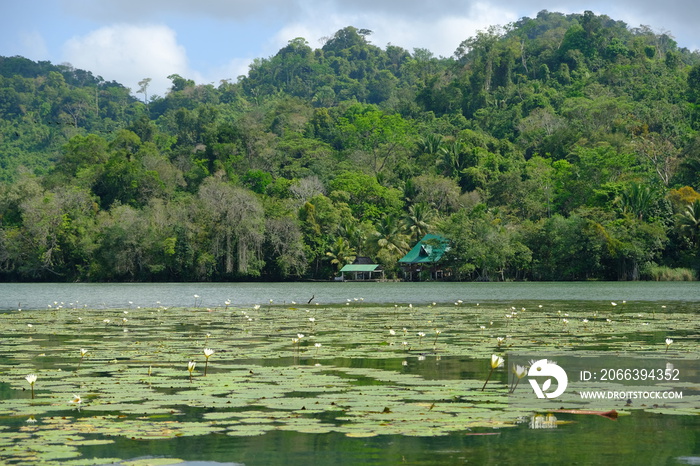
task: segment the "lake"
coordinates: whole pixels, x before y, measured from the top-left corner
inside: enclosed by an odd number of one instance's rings
[[[229,299],[233,307],[268,303],[271,298],[275,304],[306,303],[313,296],[312,304],[342,304],[348,299],[363,298],[366,303],[386,304],[405,303],[423,304],[433,302],[447,303],[459,300],[472,303],[490,301],[516,302],[523,301],[579,300],[584,301],[673,301],[700,302],[700,283],[696,282],[506,282],[502,283],[422,282],[289,282],[285,283],[112,283],[108,284],[62,283],[35,284],[17,283],[0,283],[0,309],[44,309],[55,303],[64,303],[64,307],[85,306],[98,309],[160,305],[170,307],[194,306],[194,295],[198,295],[197,306],[220,307]]]
[[[28,464],[231,465],[542,464],[700,464],[700,353],[699,336],[700,287],[695,282],[475,283],[304,283],[70,284],[0,284],[0,400],[0,464]],[[584,382],[571,379],[571,390],[549,405],[528,399],[525,380],[515,392],[509,362],[493,371],[488,367],[492,353],[515,359],[531,353],[591,370],[624,361],[625,367],[672,368],[681,375],[678,381],[644,381],[655,390],[683,390],[683,400],[652,402],[617,398],[582,402],[578,394]],[[638,390],[640,385],[590,382],[598,390]],[[598,414],[611,409],[620,414],[616,420]],[[34,385],[24,379],[29,373],[38,375]],[[216,351],[205,358],[203,347]],[[190,372],[187,361],[197,362]],[[575,411],[558,412],[559,406]]]

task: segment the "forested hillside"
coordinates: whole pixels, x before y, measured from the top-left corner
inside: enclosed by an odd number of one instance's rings
[[[314,50],[304,38],[294,39],[274,56],[255,60],[246,76],[214,85],[197,85],[185,76],[171,75],[172,89],[164,96],[150,95],[146,76],[135,98],[127,88],[73,67],[0,56],[0,279],[68,281],[327,279],[356,256],[368,256],[382,264],[389,277],[401,277],[397,262],[425,233],[439,233],[452,243],[442,265],[458,280],[580,280],[689,279],[700,268],[700,55],[679,46],[670,36],[590,13],[566,15],[544,11],[504,27],[493,27],[463,41],[452,58],[435,57],[429,50],[372,45],[370,31],[347,26]]]

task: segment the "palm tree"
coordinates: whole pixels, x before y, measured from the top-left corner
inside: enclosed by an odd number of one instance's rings
[[[695,200],[692,204],[688,204],[685,211],[684,211],[679,220],[681,231],[686,232],[693,243],[697,243],[700,238],[700,200]]]
[[[370,239],[370,243],[374,248],[376,252],[376,256],[386,264],[394,262],[404,255],[409,250],[408,237],[402,231],[401,225],[396,216],[392,215],[388,215],[381,218],[379,222],[376,226],[376,230]]]
[[[632,181],[621,194],[619,200],[620,206],[623,213],[628,213],[633,215],[640,220],[643,220],[652,206],[655,200],[655,192],[649,187]]]
[[[409,238],[412,244],[416,243],[432,229],[432,223],[435,218],[435,211],[426,203],[421,203],[412,204],[404,216],[403,221],[406,228],[409,233]]]
[[[460,141],[452,141],[452,142],[441,145],[439,149],[439,157],[437,162],[439,167],[443,170],[443,175],[450,177],[458,176],[463,169],[466,168],[466,159],[465,155],[466,145]]]
[[[356,253],[355,249],[351,247],[343,237],[338,237],[335,242],[331,245],[330,250],[325,255],[331,258],[331,264],[336,265],[338,271],[347,264],[353,262],[356,257]]]
[[[429,134],[417,141],[418,148],[420,152],[425,154],[436,155],[439,151],[442,144],[442,136],[435,134]]]
[[[347,239],[347,242],[350,247],[356,251],[356,255],[362,255],[363,251],[363,246],[367,238],[364,229],[355,222],[347,222],[340,225],[338,229],[338,234]]]

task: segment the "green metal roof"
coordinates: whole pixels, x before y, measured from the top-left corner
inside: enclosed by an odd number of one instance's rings
[[[377,264],[346,264],[339,272],[371,272],[376,270],[380,266]]]
[[[426,234],[403,258],[399,259],[400,263],[408,264],[413,263],[433,263],[439,260],[449,248],[447,239],[441,236],[432,234]]]

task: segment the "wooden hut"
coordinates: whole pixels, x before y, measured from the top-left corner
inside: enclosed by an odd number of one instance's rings
[[[426,234],[405,256],[398,261],[404,273],[404,278],[409,281],[418,280],[422,271],[426,270],[430,270],[430,278],[436,280],[444,277],[444,272],[439,263],[446,251],[449,251],[449,244],[447,239],[439,235],[431,234]]]

